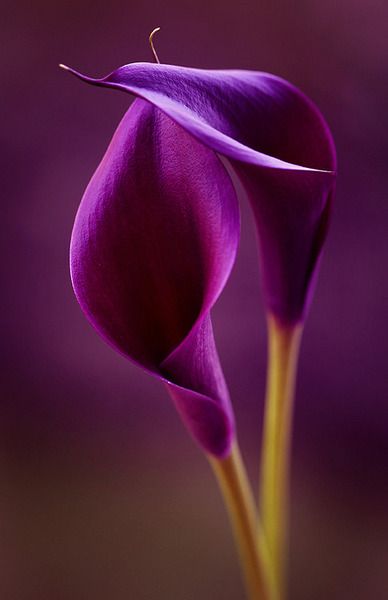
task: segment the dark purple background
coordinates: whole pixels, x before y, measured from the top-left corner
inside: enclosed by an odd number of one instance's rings
[[[92,75],[103,75],[125,62],[151,60],[147,37],[153,26],[163,26],[155,43],[163,62],[210,68],[239,67],[269,71],[290,79],[317,102],[330,124],[337,144],[339,164],[338,194],[318,287],[305,333],[298,389],[293,474],[291,598],[297,600],[385,600],[388,596],[388,511],[387,284],[388,86],[388,4],[384,1],[341,0],[288,2],[215,0],[44,2],[3,3],[1,25],[2,122],[1,127],[2,204],[1,267],[2,295],[1,323],[2,359],[0,433],[0,595],[6,600],[149,600],[233,600],[244,597],[223,506],[205,460],[186,434],[161,386],[109,349],[88,326],[73,297],[68,274],[68,247],[73,219],[84,188],[97,165],[130,98],[122,94],[87,87],[56,68],[61,61]],[[255,242],[248,210],[244,206],[241,250],[233,276],[214,312],[217,339],[236,410],[241,441],[254,478],[257,474],[260,427],[265,370],[265,331],[257,271]]]

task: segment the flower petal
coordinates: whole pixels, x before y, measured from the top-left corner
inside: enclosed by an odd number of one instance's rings
[[[152,105],[140,99],[135,101],[121,122],[103,159],[84,194],[76,219],[71,240],[71,276],[76,296],[88,318],[101,335],[120,352],[165,381],[187,425],[197,440],[207,451],[220,456],[228,452],[233,434],[233,417],[226,387],[215,348],[209,312],[221,291],[233,265],[239,238],[239,215],[237,199],[230,178],[219,158]]]
[[[265,73],[233,70],[211,71],[148,63],[135,63],[121,67],[103,79],[93,79],[71,71],[84,80],[95,85],[120,89],[148,100],[208,147],[227,158],[246,189],[253,207],[259,233],[265,297],[269,310],[281,320],[291,322],[303,318],[310,298],[313,280],[325,235],[330,208],[329,198],[333,191],[336,163],[334,145],[328,128],[316,107],[296,88],[282,79]]]
[[[311,300],[323,244],[325,239],[332,205],[333,189],[325,174],[282,170],[276,171],[269,169],[261,171],[251,165],[239,165],[238,174],[251,202],[256,221],[264,295],[268,309],[279,320],[285,324],[292,324],[304,319]]]

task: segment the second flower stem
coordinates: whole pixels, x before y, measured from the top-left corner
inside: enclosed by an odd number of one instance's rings
[[[288,549],[289,470],[293,406],[298,358],[302,329],[302,325],[285,326],[277,322],[272,316],[268,318],[268,364],[262,451],[260,485],[260,512],[263,527],[270,553],[273,573],[281,599],[285,598],[285,574]]]

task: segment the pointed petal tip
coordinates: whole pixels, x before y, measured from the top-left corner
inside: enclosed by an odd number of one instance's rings
[[[78,71],[71,67],[62,63],[59,63],[59,67],[65,71],[69,72],[75,76],[83,81],[94,84],[98,82],[98,79],[97,79],[84,75]]]

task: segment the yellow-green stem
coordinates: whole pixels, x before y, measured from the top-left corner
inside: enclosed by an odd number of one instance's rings
[[[268,357],[267,380],[261,462],[260,491],[260,510],[262,525],[270,553],[274,578],[282,600],[285,596],[286,588],[285,575],[288,552],[289,469],[293,406],[298,358],[302,329],[302,325],[285,326],[276,321],[272,316],[268,318]]]
[[[232,449],[231,453],[226,459],[219,459],[209,456],[209,460],[217,480],[228,512],[239,554],[247,592],[249,600],[278,600],[273,587],[270,559],[263,535],[259,535],[259,544],[257,540],[257,517],[255,504],[252,492],[238,446],[236,443]]]

